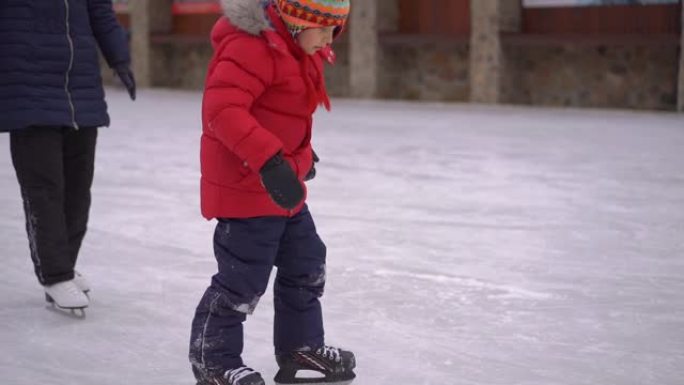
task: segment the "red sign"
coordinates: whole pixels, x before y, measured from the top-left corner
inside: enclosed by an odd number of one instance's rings
[[[199,1],[187,2],[175,1],[172,10],[173,14],[212,14],[221,13],[221,8],[220,4],[216,1]]]

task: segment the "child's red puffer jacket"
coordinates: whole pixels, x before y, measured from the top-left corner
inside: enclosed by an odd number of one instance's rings
[[[305,200],[295,209],[289,211],[275,205],[261,183],[258,171],[268,159],[280,151],[302,181],[313,165],[311,142],[312,116],[319,104],[329,105],[323,77],[323,59],[333,60],[333,54],[329,47],[312,56],[306,55],[294,40],[272,6],[264,7],[256,0],[234,0],[224,7],[225,15],[215,25],[212,32],[212,41],[215,52],[209,66],[202,108],[203,133],[201,141],[201,201],[202,215],[206,218],[245,218],[263,216],[292,216],[300,210]]]

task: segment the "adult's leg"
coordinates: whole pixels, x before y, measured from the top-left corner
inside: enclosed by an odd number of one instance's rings
[[[86,233],[91,202],[91,189],[94,172],[95,151],[98,129],[93,127],[66,131],[64,135],[63,155],[65,192],[64,197],[64,207],[70,260],[73,268],[75,265],[82,242]]]
[[[73,266],[69,253],[64,204],[63,135],[64,130],[60,127],[32,127],[10,133],[10,146],[13,163],[21,191],[26,219],[26,225],[31,255],[37,277],[41,284],[48,285],[73,279]]]

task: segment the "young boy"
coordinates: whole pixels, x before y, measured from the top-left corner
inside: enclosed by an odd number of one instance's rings
[[[320,300],[324,288],[326,248],[318,235],[305,201],[306,188],[303,182],[315,176],[311,138],[312,114],[320,103],[330,107],[323,76],[323,59],[333,60],[329,45],[345,24],[349,11],[349,0],[222,0],[225,16],[218,21],[211,34],[215,53],[209,67],[203,103],[203,133],[201,143],[201,200],[203,217],[218,219],[214,237],[214,250],[219,267],[197,308],[192,327],[190,359],[198,385],[265,385],[260,374],[245,366],[241,358],[243,343],[243,323],[265,291],[273,265],[278,267],[274,287],[274,340],[276,359],[280,369],[275,378],[278,384],[309,383],[349,383],[354,377],[355,358],[351,352],[325,345]],[[296,378],[299,370],[320,372],[320,378]]]

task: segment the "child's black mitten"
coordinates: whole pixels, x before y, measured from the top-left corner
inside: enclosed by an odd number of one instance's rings
[[[316,163],[320,161],[320,160],[315,152],[315,151],[312,150],[312,156],[313,160],[311,168],[304,178],[304,181],[309,181],[315,178],[316,174],[315,162]]]
[[[261,169],[260,174],[262,183],[273,201],[279,206],[288,210],[294,209],[301,201],[304,197],[304,189],[296,174],[287,162],[283,158],[280,152],[267,161]]]

